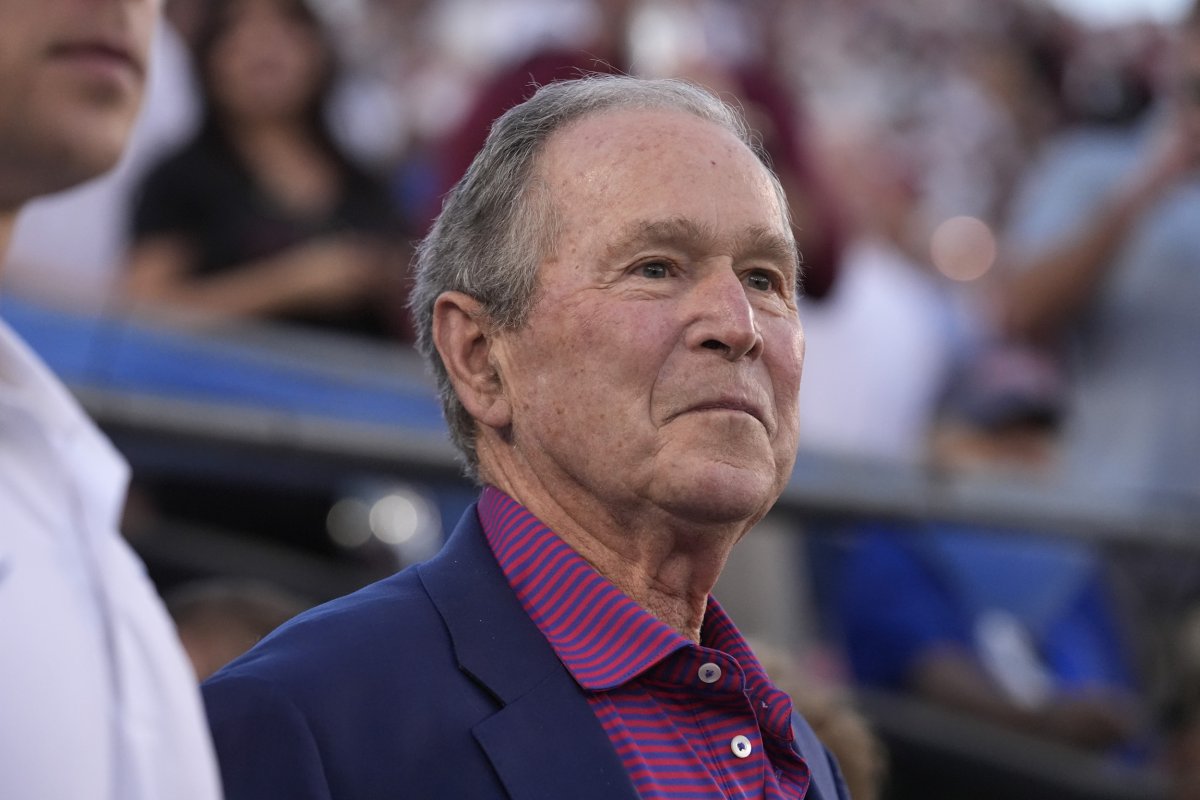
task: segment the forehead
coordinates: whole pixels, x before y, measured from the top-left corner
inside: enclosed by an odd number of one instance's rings
[[[751,150],[729,130],[684,111],[623,109],[589,114],[550,137],[540,163],[540,177],[551,194],[560,222],[569,227],[572,222],[599,230],[606,223],[626,229],[630,223],[649,224],[659,219],[692,220],[696,226],[717,232],[729,228],[784,231],[785,215],[768,172]]]

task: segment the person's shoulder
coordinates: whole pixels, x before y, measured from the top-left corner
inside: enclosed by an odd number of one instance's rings
[[[167,151],[148,168],[143,182],[150,185],[163,184],[179,189],[191,190],[217,179],[227,178],[237,171],[229,155],[211,136],[201,132],[172,150]]]
[[[334,709],[352,707],[369,717],[386,708],[402,707],[434,713],[447,697],[456,697],[468,712],[486,705],[486,701],[459,667],[451,632],[444,617],[446,597],[477,596],[480,590],[478,573],[469,567],[486,562],[486,549],[472,511],[434,558],[293,618],[206,681],[203,688],[211,719],[254,717],[273,709],[311,719],[326,719]]]

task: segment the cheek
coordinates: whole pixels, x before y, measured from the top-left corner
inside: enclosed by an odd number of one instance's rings
[[[38,64],[38,40],[33,33],[24,29],[18,24],[9,27],[10,21],[6,19],[0,25],[0,97],[4,102],[0,107],[7,112],[3,116],[8,117],[13,110],[13,101],[17,98],[34,94],[36,90],[33,84],[39,75]],[[11,12],[3,12],[6,17],[20,17],[21,13]],[[4,5],[0,1],[0,9]]]
[[[24,83],[22,77],[10,63],[10,59],[5,59],[2,48],[0,50],[0,108],[16,109],[16,99],[20,96],[19,87]],[[0,122],[0,136],[4,133],[7,126]],[[4,47],[0,43],[0,48]]]
[[[580,406],[592,401],[588,373],[595,365],[595,361],[587,357],[588,341],[577,338],[575,330],[562,327],[565,323],[563,315],[538,313],[514,339],[503,360],[502,372],[507,395],[518,417],[518,428],[522,419],[539,427],[569,425]]]
[[[647,409],[652,406],[663,363],[672,345],[669,321],[649,312],[650,308],[610,307],[602,305],[576,304],[562,306],[562,312],[545,317],[535,329],[530,331],[533,346],[523,371],[540,397],[529,397],[530,402],[564,419],[574,419],[604,426],[609,430],[628,428],[645,419]]]
[[[797,326],[787,335],[780,338],[778,347],[768,351],[767,362],[775,397],[780,433],[794,439],[798,428],[799,397],[805,349],[805,341],[802,333]]]
[[[167,0],[145,0],[134,10],[129,12],[131,16],[131,29],[133,33],[133,39],[143,57],[144,63],[148,63],[156,26],[161,15],[162,8]]]
[[[679,361],[673,357],[679,345],[679,329],[669,315],[648,303],[622,307],[619,313],[596,316],[585,326],[587,351],[579,356],[586,361],[593,361],[600,383],[594,390],[608,393],[615,401],[613,405],[627,415],[629,424],[636,425],[656,416],[654,412],[664,398],[664,393],[674,383],[670,368]]]
[[[674,324],[664,309],[653,302],[625,302],[602,298],[592,298],[593,302],[563,304],[561,313],[548,325],[544,334],[548,341],[557,340],[559,352],[579,361],[581,367],[598,370],[610,374],[645,374],[652,371],[675,344]]]
[[[796,395],[799,389],[806,347],[803,330],[797,320],[779,320],[776,328],[763,331],[767,341],[767,354],[768,364],[778,396]]]

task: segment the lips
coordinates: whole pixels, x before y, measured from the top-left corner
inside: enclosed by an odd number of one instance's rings
[[[720,397],[706,400],[688,407],[681,414],[715,411],[727,411],[744,413],[753,417],[766,427],[766,413],[761,405],[748,399],[729,396],[731,397]]]
[[[65,41],[52,45],[49,51],[51,58],[62,60],[99,63],[128,69],[139,77],[143,76],[145,67],[133,48],[115,38],[96,37]]]

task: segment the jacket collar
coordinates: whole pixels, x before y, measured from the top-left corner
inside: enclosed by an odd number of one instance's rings
[[[473,504],[464,516],[439,555],[417,568],[422,582],[447,627],[460,669],[494,696],[501,709],[475,727],[474,733],[513,800],[566,796],[583,800],[635,800],[638,796],[622,764],[583,693],[519,603],[487,545]]]

